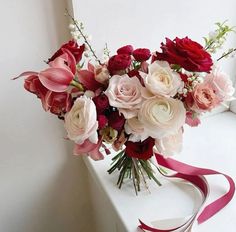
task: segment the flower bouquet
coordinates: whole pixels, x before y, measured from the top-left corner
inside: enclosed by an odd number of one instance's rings
[[[151,179],[160,185],[154,173],[154,167],[150,158],[156,153],[160,154],[166,157],[181,151],[182,143],[183,127],[185,123],[193,127],[200,123],[200,117],[203,113],[208,112],[226,101],[232,100],[234,91],[230,78],[218,68],[211,55],[222,46],[228,33],[234,30],[225,24],[218,23],[215,31],[205,38],[205,45],[203,46],[187,37],[183,38],[167,39],[161,44],[160,51],[151,52],[148,48],[139,48],[135,49],[130,45],[123,46],[117,50],[116,54],[110,56],[110,51],[105,47],[103,60],[99,59],[92,47],[88,37],[84,32],[83,24],[71,17],[72,21],[71,27],[73,39],[63,45],[47,61],[47,68],[39,72],[27,71],[17,77],[25,76],[24,88],[38,97],[41,101],[44,110],[57,115],[64,123],[68,139],[75,142],[74,154],[79,155],[84,154],[89,156],[94,160],[104,160],[104,154],[110,154],[110,148],[118,153],[112,158],[113,162],[107,173],[111,174],[116,170],[120,171],[117,183],[120,189],[125,178],[132,179],[136,194],[140,189],[140,182],[147,186],[146,179]],[[223,58],[235,53],[235,47],[218,57],[217,62]],[[77,45],[82,40],[81,45]]]

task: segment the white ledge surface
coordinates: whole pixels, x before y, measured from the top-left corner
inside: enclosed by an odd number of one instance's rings
[[[159,187],[152,182],[149,182],[150,193],[143,187],[141,192],[136,197],[133,187],[132,181],[125,181],[121,189],[117,188],[116,183],[118,176],[117,172],[110,175],[107,172],[110,166],[112,155],[105,157],[105,160],[97,162],[85,157],[85,162],[93,179],[97,185],[98,191],[102,191],[109,200],[108,201],[115,213],[123,229],[119,231],[124,231],[133,232],[138,231],[138,218],[147,223],[158,220],[172,218],[178,218],[187,216],[192,213],[199,196],[190,186],[186,185],[176,184],[157,176],[163,185]],[[230,175],[235,179],[236,173],[236,114],[229,112],[225,112],[203,119],[202,124],[196,128],[191,128],[185,125],[184,142],[184,148],[182,153],[174,158],[192,165],[214,169]],[[203,224],[199,225],[195,224],[193,228],[193,232],[205,232],[210,231],[219,232],[223,231],[232,232],[236,232],[236,200],[235,196],[231,203],[212,218]],[[210,202],[223,194],[228,187],[227,183],[223,177],[216,176],[206,177],[209,181],[212,191],[207,202]],[[118,231],[115,227],[113,231]]]

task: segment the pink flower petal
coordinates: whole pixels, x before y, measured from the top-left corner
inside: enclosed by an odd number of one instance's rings
[[[78,80],[86,89],[90,90],[95,91],[101,87],[101,84],[95,80],[95,77],[93,72],[86,70],[80,70],[78,73]]]
[[[199,118],[195,117],[194,118],[191,112],[187,112],[186,117],[185,123],[192,127],[194,127],[198,126],[201,122]]]
[[[39,73],[39,79],[42,84],[47,88],[52,91],[57,92],[64,92],[67,88],[72,80],[74,76],[71,72],[66,69],[58,68],[49,68]]]
[[[27,71],[22,73],[16,77],[12,78],[12,80],[18,79],[20,77],[24,77],[22,76],[28,77],[26,76],[36,75],[37,77],[38,73],[38,72],[31,71]]]

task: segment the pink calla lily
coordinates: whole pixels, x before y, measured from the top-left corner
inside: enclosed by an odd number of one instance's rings
[[[101,137],[97,144],[92,143],[89,139],[85,140],[83,144],[75,144],[74,150],[74,154],[77,155],[86,154],[90,156],[93,160],[100,160],[104,159],[104,158],[103,154],[99,151],[99,147],[100,148],[102,144],[102,140]]]
[[[100,83],[95,80],[95,76],[93,72],[86,70],[82,70],[78,71],[78,80],[87,90],[91,90],[95,92],[98,89],[102,86],[101,83]]]
[[[73,79],[74,76],[73,73],[66,69],[60,68],[49,68],[43,71],[38,74],[40,82],[48,89],[55,92],[65,92],[68,87]]]

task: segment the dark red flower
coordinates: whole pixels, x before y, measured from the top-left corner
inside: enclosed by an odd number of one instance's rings
[[[184,83],[188,82],[188,76],[186,74],[180,73],[179,74],[183,82],[186,82]]]
[[[98,121],[98,125],[99,129],[102,129],[107,125],[108,121],[107,117],[106,116],[101,114],[102,115],[98,115],[97,119]]]
[[[110,58],[108,62],[108,69],[110,73],[114,73],[116,71],[124,70],[129,67],[131,63],[131,59],[130,55],[124,54],[117,54],[119,55],[115,55]]]
[[[114,129],[118,131],[121,131],[123,129],[125,121],[125,119],[123,115],[124,114],[121,114],[117,111],[112,111],[108,116],[108,125]]]
[[[134,76],[138,78],[141,84],[144,86],[144,81],[140,74],[138,70],[134,69],[132,70],[127,73],[129,77],[134,77]]]
[[[153,56],[152,61],[158,60],[162,60],[166,61],[170,64],[175,64],[179,65],[185,69],[186,70],[196,72],[208,72],[210,71],[213,64],[211,57],[211,56],[201,45],[194,41],[193,41],[187,37],[180,39],[176,37],[173,41],[167,38],[166,39],[166,44],[162,43],[161,45],[162,53],[156,52],[157,53]]]
[[[144,61],[148,60],[150,58],[151,54],[150,50],[145,48],[141,48],[134,50],[132,55],[134,56],[132,57],[136,58],[134,59],[141,62]]]
[[[127,45],[122,47],[117,50],[117,54],[124,54],[131,55],[133,51],[134,50],[132,45]]]
[[[99,114],[103,113],[105,110],[109,108],[109,102],[108,98],[105,94],[101,94],[101,95],[94,97],[93,100],[96,106],[96,109],[98,113]]]
[[[62,45],[60,49],[56,51],[52,57],[48,59],[48,62],[50,62],[54,60],[56,58],[64,53],[65,49],[72,53],[76,61],[77,64],[81,59],[82,57],[82,55],[85,49],[85,45],[84,44],[80,46],[78,46],[77,42],[73,40],[70,40],[70,41]]]
[[[128,141],[125,143],[126,147],[125,152],[127,156],[140,159],[146,160],[152,157],[153,153],[153,147],[155,144],[155,140],[152,138],[150,137],[148,138],[142,142],[136,142]]]

